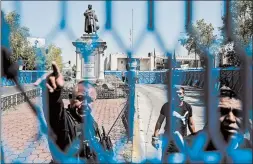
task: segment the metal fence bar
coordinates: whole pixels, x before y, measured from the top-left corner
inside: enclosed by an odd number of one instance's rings
[[[0,148],[0,152],[1,150],[0,155],[0,159],[1,163],[4,163],[4,153],[3,148],[1,143]],[[0,109],[0,122],[2,123],[2,109],[1,111],[2,107],[2,103],[1,96],[2,98],[2,94],[0,91],[0,106],[1,104]],[[0,70],[0,77],[2,77],[2,68],[3,70],[2,65],[2,54],[1,52],[0,59],[0,65],[1,63]],[[2,19],[1,19],[0,23],[1,27],[1,31],[5,31],[3,30],[2,29],[2,23],[4,23]],[[0,126],[0,134],[2,134],[2,125],[1,123]],[[2,80],[0,80],[0,87],[2,87]],[[2,135],[0,135],[0,140],[2,143]],[[2,38],[0,42],[0,44],[2,48]],[[1,10],[1,18],[4,17],[2,16],[3,12]],[[1,38],[3,37],[1,32],[0,36],[1,34]]]
[[[252,110],[252,62],[252,54],[247,55],[245,52],[246,51],[242,49],[242,45],[238,42],[235,36],[233,35],[232,30],[233,26],[231,10],[230,11],[231,6],[231,2],[230,1],[226,1],[225,4],[225,9],[226,13],[225,18],[225,24],[226,30],[224,31],[228,38],[231,38],[235,45],[235,50],[240,54],[239,57],[241,61],[240,73],[242,77],[241,79],[242,87],[242,95],[241,93],[243,108],[243,128],[242,126],[243,132],[245,132],[248,124],[249,114],[249,110]],[[230,152],[231,154],[232,150],[229,150]]]

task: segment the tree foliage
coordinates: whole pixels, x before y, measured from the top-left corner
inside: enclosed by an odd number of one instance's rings
[[[13,52],[13,56],[12,54],[11,59],[13,61],[23,60],[25,62],[27,70],[28,69],[34,69],[35,63],[34,65],[35,57],[35,53],[33,48],[29,43],[27,40],[27,37],[30,36],[29,30],[30,29],[26,27],[22,27],[20,24],[20,15],[14,11],[9,13],[8,13],[5,18],[10,28],[10,37],[9,35],[10,45]]]
[[[61,54],[62,52],[60,48],[52,44],[50,46],[49,44],[48,50],[48,54],[46,54],[46,68],[47,70],[51,70],[52,69],[51,65],[52,67],[51,63],[52,65],[52,61],[55,61],[60,69],[61,71],[63,67],[62,57]]]
[[[13,54],[10,59],[15,62],[19,60],[22,60],[25,65],[26,69],[31,70],[37,69],[38,70],[51,70],[51,65],[52,61],[56,61],[56,62],[61,70],[62,68],[62,58],[61,53],[62,53],[60,48],[55,46],[56,45],[49,45],[48,49],[44,47],[38,48],[34,46],[31,45],[27,39],[30,35],[29,28],[20,25],[20,15],[14,11],[9,13],[5,16],[5,19],[10,29],[10,34],[9,38],[10,44]],[[48,50],[48,54],[47,51]]]
[[[253,22],[252,18],[253,12],[253,2],[251,1],[245,0],[243,1],[231,1],[231,7],[230,7],[232,22],[232,33],[236,38],[236,39],[240,41],[240,43],[244,45],[248,45],[251,41],[253,33]],[[223,22],[223,26],[219,29],[223,32],[222,33],[225,42],[230,42],[231,40],[231,38],[227,37],[225,34],[226,27],[225,26],[226,22],[226,18],[224,15],[222,18]]]
[[[222,27],[220,27],[221,32],[222,30],[223,41],[223,45],[221,49],[220,55],[222,56],[226,56],[231,65],[236,66],[240,66],[241,62],[240,61],[239,55],[235,50],[235,46],[234,42],[236,42],[240,45],[245,47],[245,48],[249,47],[249,44],[252,44],[253,28],[253,22],[252,18],[253,14],[253,2],[251,1],[231,1],[231,9],[230,7],[232,22],[232,33],[235,38],[233,42],[231,37],[227,36],[225,32],[226,28],[225,23],[226,25],[226,17],[224,16],[222,17],[223,23]]]
[[[180,41],[183,46],[185,46],[188,51],[188,55],[189,54],[192,52],[194,52],[199,55],[201,61],[203,61],[204,55],[204,49],[210,50],[210,49],[215,41],[216,37],[216,35],[214,35],[214,28],[212,24],[211,23],[209,24],[204,21],[204,19],[202,19],[196,21],[196,24],[190,24],[189,27],[192,30],[187,31],[186,35],[188,35],[185,38],[181,38]]]

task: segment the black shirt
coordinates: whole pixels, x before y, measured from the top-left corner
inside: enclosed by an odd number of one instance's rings
[[[178,106],[178,108],[177,108],[173,111],[172,116],[174,118],[173,127],[176,128],[172,131],[178,131],[180,132],[182,136],[187,136],[187,126],[189,118],[190,117],[192,117],[192,109],[191,105],[184,101],[182,106]],[[169,133],[169,122],[171,118],[170,117],[169,106],[168,102],[164,104],[161,109],[160,114],[164,115],[166,119],[166,122],[164,130],[165,130],[165,134]]]

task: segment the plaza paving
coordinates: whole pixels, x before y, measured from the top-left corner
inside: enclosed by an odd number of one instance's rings
[[[23,103],[2,113],[2,143],[4,147],[4,154],[6,162],[12,162],[17,159],[21,162],[38,163],[49,163],[51,160],[51,156],[49,151],[46,137],[44,136],[38,141],[36,140],[39,126],[36,116],[33,115],[30,108],[27,103]],[[136,84],[136,114],[139,121],[138,126],[135,122],[135,127],[139,126],[138,133],[135,133],[135,143],[133,146],[133,150],[140,146],[142,150],[141,154],[137,154],[137,156],[142,156],[141,158],[147,162],[153,158],[160,158],[161,154],[161,149],[155,150],[151,144],[151,137],[154,131],[155,124],[159,115],[160,110],[163,104],[167,101],[166,92],[166,85],[142,85]],[[117,117],[124,105],[125,99],[100,99],[96,101],[94,108],[93,114],[100,127],[103,125],[107,132]],[[120,162],[131,161],[132,156],[132,143],[127,141],[124,128],[120,119],[110,134],[114,145],[114,149],[116,153],[115,158]],[[197,130],[201,129],[204,124],[203,116],[204,118],[203,90],[191,87],[186,87],[186,96],[185,100],[191,104],[193,108],[193,116]],[[41,98],[37,98],[33,100],[34,103],[41,104]],[[64,100],[65,107],[69,103],[68,100]],[[136,142],[136,137],[141,139]]]
[[[35,115],[31,111],[31,110],[27,103],[23,103],[8,110],[2,113],[2,121],[1,144],[3,145],[4,151],[5,163],[13,163],[17,160],[23,163],[49,163],[51,160],[51,156],[49,151],[46,137],[44,136],[39,140],[35,140],[37,139],[39,123]],[[117,117],[123,107],[124,103],[127,99],[101,99],[96,101],[94,109],[93,114],[100,127],[103,125],[107,132]],[[114,145],[115,157],[119,162],[124,162],[129,160],[131,155],[131,150],[132,146],[131,142],[127,142],[126,132],[120,119],[116,124],[111,133],[111,138]],[[37,98],[32,101],[37,104],[41,104],[41,98]],[[68,105],[68,100],[65,100],[63,104]]]

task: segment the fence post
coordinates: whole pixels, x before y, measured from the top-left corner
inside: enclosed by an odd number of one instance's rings
[[[0,64],[1,62],[0,71],[0,87],[2,87],[2,78],[3,80],[2,75],[2,58],[1,60],[2,56],[1,54],[0,57]],[[0,122],[2,122],[1,118],[2,120],[2,111],[3,109],[2,104],[1,100],[2,102],[2,94],[0,91]],[[0,157],[1,163],[4,163],[4,155],[2,145],[1,143],[0,148]],[[3,135],[0,135],[0,139],[2,142],[2,140],[1,136]],[[0,129],[2,129],[1,125],[3,124],[0,124]]]
[[[128,76],[129,92],[129,97],[128,115],[128,124],[129,122],[128,131],[128,137],[131,138],[133,137],[134,118],[135,108],[135,78],[137,63],[135,60],[130,60],[129,62],[129,66],[130,70],[128,72]]]

